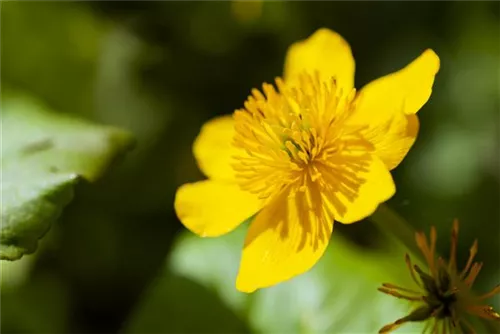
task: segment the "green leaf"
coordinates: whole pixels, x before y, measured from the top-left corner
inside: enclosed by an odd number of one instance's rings
[[[7,287],[2,285],[1,297],[2,301],[1,327],[2,333],[66,333],[67,321],[70,317],[71,307],[70,290],[61,277],[47,271],[32,275],[28,281],[18,286]],[[24,260],[13,262],[1,261],[2,270],[13,263],[22,262]]]
[[[95,108],[100,105],[101,99],[88,98],[97,91],[96,82],[101,74],[100,63],[102,53],[107,47],[106,33],[112,25],[102,15],[95,15],[91,7],[84,4],[58,3],[38,3],[4,2],[2,6],[2,85],[11,84],[18,88],[28,91],[49,101],[59,110],[81,115],[95,115]],[[52,23],[57,19],[57,24]]]
[[[33,254],[29,256],[25,256],[21,259],[17,261],[0,261],[0,288],[2,292],[14,289],[26,283],[29,279],[30,274],[36,258]]]
[[[165,273],[150,287],[136,311],[125,325],[125,333],[191,333],[195,334],[202,333],[249,333],[248,329],[245,325],[216,295],[197,283],[182,277]]]
[[[264,333],[375,333],[383,326],[410,313],[412,305],[380,292],[376,289],[385,282],[412,287],[411,279],[404,262],[404,250],[396,245],[391,245],[391,250],[369,250],[363,249],[343,239],[341,235],[334,233],[330,245],[321,260],[310,271],[291,280],[270,288],[260,290],[250,295],[237,292],[235,288],[235,281],[246,228],[243,226],[231,234],[215,239],[200,238],[188,233],[182,238],[174,249],[171,261],[171,267],[174,272],[197,282],[214,291],[241,316],[246,318],[254,330]],[[405,325],[405,329],[409,331],[421,328],[422,323]]]
[[[0,238],[0,259],[15,260],[36,250],[38,240],[47,232],[51,224],[60,214],[62,210],[72,199],[75,185],[79,180],[96,181],[117,158],[132,147],[134,141],[129,134],[111,127],[100,126],[49,111],[36,100],[18,95],[10,95],[2,99],[2,111],[1,118],[2,128],[1,177],[0,181],[2,198],[1,215],[2,222]]]

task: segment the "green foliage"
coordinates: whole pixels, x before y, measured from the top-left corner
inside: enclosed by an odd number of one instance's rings
[[[45,272],[33,277],[19,289],[7,289],[2,285],[2,318],[1,329],[3,333],[64,333],[66,324],[69,318],[70,302],[68,295],[69,290],[62,279],[50,273]],[[6,260],[1,262],[3,281],[4,269],[6,265]],[[24,261],[28,256],[21,260],[12,263],[18,263]]]
[[[342,333],[348,332],[365,333],[371,332],[409,312],[409,305],[376,291],[382,282],[395,282],[406,285],[410,278],[404,263],[402,250],[398,247],[392,252],[385,250],[374,252],[368,252],[343,239],[341,235],[334,235],[331,244],[320,262],[309,272],[277,286],[260,290],[250,295],[238,292],[234,287],[241,249],[246,231],[245,225],[230,234],[216,239],[203,239],[187,233],[180,238],[172,253],[171,268],[173,272],[198,283],[217,294],[236,313],[247,321],[254,330],[261,333]],[[157,292],[148,294],[147,298],[155,298]]]
[[[142,302],[138,304],[136,312],[126,325],[125,333],[190,333],[194,334],[203,333],[248,333],[249,331],[244,322],[216,296],[214,292],[209,290],[197,283],[183,277],[163,272],[146,293]],[[158,316],[159,313],[166,316]]]
[[[75,6],[68,3],[35,3],[1,2],[2,26],[2,56],[1,60],[2,68],[2,83],[8,83],[38,96],[51,103],[59,112],[83,114],[88,117],[94,114],[94,100],[88,97],[93,93],[95,83],[93,79],[96,73],[99,58],[100,46],[103,41],[103,33],[106,29],[106,22],[83,6]]]
[[[35,100],[20,96],[9,96],[2,100],[2,144],[1,167],[2,171],[1,184],[2,203],[1,212],[2,225],[0,239],[0,259],[15,260],[35,251],[38,241],[50,227],[51,223],[59,216],[62,210],[72,199],[75,185],[79,180],[94,181],[101,176],[114,160],[131,147],[133,141],[129,134],[115,128],[99,126],[48,111],[45,107]]]

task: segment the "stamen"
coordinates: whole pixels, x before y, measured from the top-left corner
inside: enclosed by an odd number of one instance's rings
[[[232,144],[243,153],[236,155],[233,168],[241,188],[269,201],[287,186],[298,191],[306,192],[313,183],[317,192],[328,194],[338,192],[348,200],[354,200],[363,181],[358,174],[367,171],[368,160],[350,153],[342,155],[347,149],[358,150],[360,145],[364,145],[361,150],[369,152],[366,139],[360,135],[360,127],[345,127],[343,123],[349,115],[354,96],[349,99],[342,95],[334,82],[322,82],[318,73],[310,75],[304,72],[295,86],[288,85],[280,78],[276,78],[275,85],[264,83],[261,90],[253,89],[244,106],[233,114],[236,133]],[[329,195],[326,200],[335,204],[335,210],[341,214],[346,210],[335,195]],[[357,137],[357,143],[350,143]],[[311,181],[306,186],[305,179]]]

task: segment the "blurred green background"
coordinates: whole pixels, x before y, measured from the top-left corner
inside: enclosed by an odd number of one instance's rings
[[[478,292],[489,290],[500,281],[500,155],[500,4],[496,2],[166,2],[1,2],[1,79],[3,100],[12,90],[39,101],[55,112],[74,115],[98,124],[112,125],[129,131],[138,139],[135,149],[96,183],[78,185],[72,202],[42,241],[38,251],[16,262],[2,262],[2,301],[1,324],[3,333],[230,333],[263,332],[269,333],[376,332],[380,325],[403,316],[408,309],[375,290],[386,279],[407,277],[401,247],[391,243],[370,220],[348,226],[336,225],[330,251],[312,272],[277,287],[248,296],[235,292],[234,283],[245,227],[223,238],[210,240],[190,236],[177,219],[172,205],[176,188],[183,183],[202,179],[190,150],[202,123],[215,116],[230,113],[242,104],[252,88],[281,74],[286,50],[291,43],[304,38],[322,26],[338,31],[351,45],[356,62],[356,88],[406,65],[428,47],[434,49],[442,61],[431,99],[420,112],[421,128],[418,140],[403,163],[393,173],[399,191],[387,204],[417,229],[438,228],[438,249],[447,256],[451,223],[456,216],[461,222],[459,261],[463,265],[474,237],[479,238],[479,259],[485,263],[476,285]]]

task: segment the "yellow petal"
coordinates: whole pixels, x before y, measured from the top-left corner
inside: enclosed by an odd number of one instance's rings
[[[237,289],[243,292],[252,292],[257,289],[271,286],[303,273],[310,269],[320,258],[328,245],[333,226],[333,220],[326,212],[318,200],[313,202],[319,204],[316,211],[307,210],[307,200],[304,193],[298,192],[295,196],[291,196],[285,191],[262,210],[251,224],[246,238],[236,285]]]
[[[237,184],[220,181],[207,180],[194,183],[185,184],[178,189],[176,194],[174,206],[178,217],[183,224],[191,231],[203,237],[211,237],[223,235],[231,231],[246,219],[255,214],[261,207],[261,202],[255,195],[241,190]]]
[[[419,128],[418,118],[415,114],[427,101],[431,95],[434,78],[439,69],[439,58],[433,51],[429,49],[402,70],[371,82],[360,91],[355,102],[355,109],[348,122],[352,125],[366,126],[363,134],[375,147],[377,154],[390,170],[396,167],[404,158],[416,139]]]
[[[304,71],[311,73],[318,71],[322,80],[330,80],[333,76],[337,81],[337,85],[346,92],[351,91],[354,86],[354,78],[355,64],[349,44],[338,34],[326,28],[321,28],[305,40],[297,42],[290,46],[286,55],[284,73],[285,80],[289,82],[294,80],[297,75]]]
[[[221,180],[234,180],[234,172],[231,166],[234,161],[233,156],[238,155],[239,150],[232,145],[233,139],[235,133],[234,126],[234,121],[232,117],[228,115],[214,118],[203,125],[198,136],[193,145],[193,152],[201,171],[209,178]]]
[[[428,49],[410,64],[399,71],[380,78],[366,85],[359,93],[356,99],[356,109],[350,122],[365,124],[384,122],[396,114],[402,112],[406,114],[415,114],[428,100],[431,94],[435,76],[440,68],[440,61],[437,55],[432,50]]]
[[[331,172],[322,171],[324,178],[330,181],[333,187],[339,191],[324,193],[322,195],[323,199],[329,210],[334,213],[335,220],[345,224],[353,223],[361,220],[372,214],[377,208],[380,203],[384,202],[394,195],[395,191],[395,186],[391,175],[384,163],[374,154],[364,154],[360,156],[345,156],[342,161],[338,162]],[[334,174],[334,178],[328,176]]]
[[[373,144],[375,148],[375,152],[384,163],[389,170],[394,169],[403,160],[415,141],[419,130],[419,122],[418,117],[414,114],[405,114],[399,113],[387,122],[367,128],[363,132],[364,137]]]

